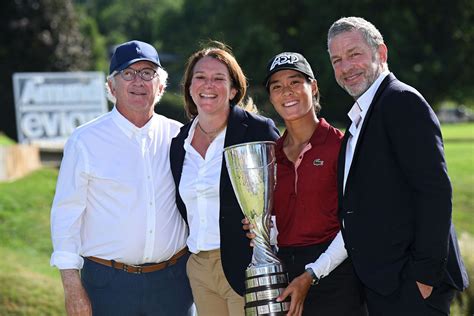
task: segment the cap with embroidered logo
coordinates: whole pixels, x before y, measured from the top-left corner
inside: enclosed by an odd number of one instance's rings
[[[273,57],[269,62],[267,66],[267,74],[264,83],[265,87],[268,88],[268,82],[271,76],[276,72],[282,70],[294,70],[302,73],[312,79],[315,79],[312,69],[310,65],[303,55],[293,52],[283,52]]]
[[[137,62],[142,61],[147,61],[151,62],[160,67],[161,66],[158,54],[155,48],[151,45],[147,43],[140,41],[135,40],[126,42],[117,46],[111,59],[109,70],[109,74],[111,74],[115,71],[120,71],[126,68],[130,65]]]

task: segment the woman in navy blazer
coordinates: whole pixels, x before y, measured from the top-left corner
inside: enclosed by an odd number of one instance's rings
[[[199,315],[244,315],[244,300],[242,296],[244,291],[245,271],[250,262],[252,250],[242,228],[241,220],[244,216],[236,199],[225,164],[223,156],[223,148],[236,144],[255,141],[277,140],[279,134],[272,120],[246,111],[241,104],[246,93],[247,81],[234,56],[219,43],[221,47],[209,47],[196,52],[189,58],[183,82],[186,112],[191,121],[182,127],[180,133],[172,141],[170,152],[171,169],[176,185],[176,198],[178,209],[190,227],[190,233],[187,243],[192,254],[188,262],[187,271]],[[255,107],[251,104],[245,107]]]

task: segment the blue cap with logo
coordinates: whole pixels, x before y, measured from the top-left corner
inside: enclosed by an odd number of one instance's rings
[[[134,40],[119,45],[117,46],[111,59],[109,70],[109,74],[111,74],[115,71],[120,71],[126,68],[130,65],[139,61],[147,61],[151,62],[160,67],[161,66],[158,54],[155,48],[151,45],[147,43],[140,41]]]
[[[267,74],[264,82],[264,86],[268,88],[268,82],[271,76],[276,72],[282,70],[294,70],[302,73],[312,79],[315,79],[312,69],[310,65],[304,57],[304,56],[298,53],[292,52],[283,52],[273,57],[269,62],[267,66]]]

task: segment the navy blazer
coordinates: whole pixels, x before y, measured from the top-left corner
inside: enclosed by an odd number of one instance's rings
[[[223,160],[220,181],[220,209],[219,214],[221,259],[224,273],[230,285],[239,295],[243,295],[245,288],[245,271],[251,260],[252,250],[249,245],[250,241],[246,236],[241,221],[244,217],[233,190],[227,170],[224,157]],[[252,114],[237,106],[231,106],[225,139],[224,147],[246,142],[276,140],[279,136],[278,130],[271,119]],[[184,141],[188,136],[192,121],[181,127],[180,133],[172,140],[170,154],[171,169],[176,186],[176,203],[181,214],[187,223],[187,211],[179,193],[179,185],[185,156]]]
[[[389,74],[383,81],[377,91],[363,123],[356,146],[343,195],[343,183],[346,147],[349,131],[344,137],[339,157],[338,170],[339,216],[344,225],[342,231],[346,247],[358,276],[365,285],[383,295],[388,295],[397,289],[402,276],[407,274],[420,282],[435,286],[444,280],[460,291],[467,286],[467,275],[459,251],[456,236],[451,220],[452,202],[452,190],[447,171],[439,122],[426,100],[413,88],[397,80],[393,74]]]

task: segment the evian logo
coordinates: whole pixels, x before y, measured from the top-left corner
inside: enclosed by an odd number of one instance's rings
[[[278,65],[289,64],[293,64],[299,61],[299,60],[298,56],[294,54],[282,53],[275,57],[275,58],[269,70],[270,71],[271,71]]]

